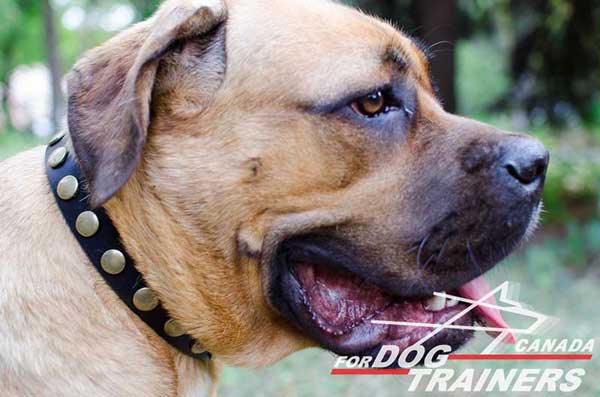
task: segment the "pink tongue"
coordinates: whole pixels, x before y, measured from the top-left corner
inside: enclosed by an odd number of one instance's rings
[[[489,293],[491,289],[489,285],[483,276],[481,276],[465,284],[458,289],[459,295],[465,298],[476,301],[481,299],[485,295]],[[478,306],[474,309],[486,321],[488,325],[497,328],[510,328],[503,318],[501,312],[496,308],[484,306]],[[495,297],[492,295],[482,302],[495,305],[497,304]],[[514,334],[510,333],[505,340],[506,343],[515,344],[515,339]],[[495,332],[490,334],[496,336]]]

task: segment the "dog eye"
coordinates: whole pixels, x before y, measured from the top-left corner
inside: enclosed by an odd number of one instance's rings
[[[393,99],[388,94],[381,90],[377,90],[354,101],[351,104],[352,109],[358,114],[367,118],[374,118],[386,113],[396,110],[398,110],[398,107]]]

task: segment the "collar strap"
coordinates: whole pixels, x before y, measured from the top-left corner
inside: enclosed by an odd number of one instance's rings
[[[62,133],[52,139],[47,147],[45,159],[47,176],[54,196],[67,224],[91,262],[107,283],[119,297],[134,313],[167,342],[181,352],[194,358],[207,360],[211,358],[210,353],[205,350],[201,344],[185,333],[178,321],[170,318],[154,293],[146,284],[142,276],[135,268],[133,259],[128,255],[121,242],[118,232],[103,209],[91,209],[84,190],[85,180],[73,156],[69,152]]]

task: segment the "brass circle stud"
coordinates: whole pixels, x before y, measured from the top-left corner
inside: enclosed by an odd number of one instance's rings
[[[48,145],[52,146],[54,145],[63,139],[65,135],[64,133],[59,133],[55,135],[54,135],[49,142]]]
[[[169,320],[165,322],[164,327],[163,327],[166,334],[171,337],[177,337],[181,336],[185,334],[185,332],[182,328],[181,324],[176,320],[172,319],[169,319]]]
[[[207,351],[205,347],[199,342],[196,341],[195,343],[194,341],[190,349],[193,354],[199,354],[203,353]]]
[[[158,299],[154,293],[150,288],[144,287],[135,292],[133,299],[133,303],[136,308],[141,311],[150,311],[157,307],[159,302]]]
[[[94,235],[98,231],[99,227],[99,221],[95,213],[91,211],[82,212],[77,218],[75,227],[77,231],[81,236],[86,237],[90,237]]]
[[[69,200],[75,196],[78,190],[79,184],[77,178],[71,175],[63,177],[60,181],[57,186],[57,195],[63,200]]]
[[[114,275],[120,274],[124,270],[125,266],[125,258],[124,254],[120,251],[115,249],[105,251],[101,258],[101,266],[104,271],[109,274]]]
[[[48,165],[52,168],[56,168],[63,164],[66,158],[68,153],[66,148],[64,147],[59,147],[50,154],[48,160]]]

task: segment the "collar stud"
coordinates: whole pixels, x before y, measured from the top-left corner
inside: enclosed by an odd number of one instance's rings
[[[207,351],[205,347],[199,342],[195,341],[191,346],[191,352],[195,354],[201,354],[206,352]]]
[[[63,133],[57,133],[57,134],[53,136],[50,140],[48,144],[50,146],[52,146],[56,144],[64,138],[65,134]]]
[[[77,193],[79,186],[78,179],[71,175],[67,175],[61,179],[57,186],[56,191],[58,196],[63,200],[69,200],[73,198]]]
[[[120,251],[115,249],[111,249],[106,251],[105,251],[101,258],[101,266],[103,270],[107,273],[111,275],[118,275],[124,270],[126,261],[124,254]]]
[[[157,307],[159,302],[157,297],[151,289],[147,287],[143,287],[136,291],[133,297],[133,303],[135,307],[139,310],[144,312],[153,310]]]
[[[183,335],[186,334],[178,320],[170,319],[165,322],[164,327],[163,327],[166,334],[171,337],[178,337]]]
[[[62,147],[59,147],[51,153],[48,159],[48,165],[52,168],[56,168],[63,164],[66,158],[68,153],[66,148],[64,146],[60,146]]]
[[[86,237],[92,237],[98,231],[99,227],[99,222],[98,218],[94,212],[90,211],[84,211],[77,217],[75,226],[77,231],[81,236]]]

